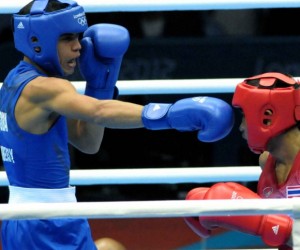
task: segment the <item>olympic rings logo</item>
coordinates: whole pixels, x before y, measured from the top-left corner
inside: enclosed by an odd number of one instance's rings
[[[87,21],[85,16],[78,18],[77,20],[80,25],[83,26],[87,25]]]

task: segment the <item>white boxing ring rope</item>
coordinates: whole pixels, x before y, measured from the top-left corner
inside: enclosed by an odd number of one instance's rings
[[[78,170],[70,170],[70,185],[95,185],[114,184],[118,185],[123,184],[168,184],[191,183],[210,183],[224,181],[224,182],[229,181],[244,182],[257,181],[261,171],[260,167],[252,166],[244,167],[246,166],[236,166],[232,167],[211,167],[177,168],[156,168],[134,169],[112,169]],[[0,171],[0,186],[8,186],[7,174],[3,171]]]
[[[20,206],[20,204],[0,204],[0,220],[13,219],[38,219],[61,218],[78,218],[83,217],[91,219],[96,218],[156,218],[195,216],[241,215],[277,214],[286,214],[294,217],[296,211],[300,209],[300,198],[294,198],[292,199],[277,199],[268,199],[267,201],[263,199],[244,199],[222,200],[204,200],[198,201],[188,200],[143,201],[135,201],[125,202],[121,201],[113,202],[89,202],[67,203],[25,203]]]
[[[244,78],[226,78],[204,79],[183,79],[161,80],[121,80],[117,81],[116,85],[119,90],[119,95],[145,95],[178,94],[198,94],[229,93],[233,93],[237,84],[243,81],[246,77]],[[82,81],[73,81],[72,83],[76,89],[80,93],[84,93],[85,85],[86,83]],[[299,81],[300,77],[295,77],[293,78]],[[0,82],[0,89],[2,85]]]
[[[241,9],[275,8],[296,8],[300,7],[300,2],[295,0],[258,0],[260,1],[252,0],[199,0],[151,0],[129,1],[118,0],[102,1],[100,3],[94,0],[77,0],[78,3],[84,7],[86,12],[100,12],[137,11],[154,11],[197,10],[218,10]],[[17,1],[0,1],[0,13],[11,13],[16,12],[30,1],[26,0],[19,0]]]
[[[209,93],[233,93],[237,84],[245,80],[241,78],[221,78],[219,79],[187,79],[157,80],[134,80],[128,81],[122,80],[118,81],[116,85],[119,89],[119,95],[139,95],[162,94],[189,94],[202,93],[200,94]],[[85,88],[85,82],[77,81],[71,83],[76,87],[78,92],[83,93]]]
[[[121,80],[117,81],[116,85],[119,90],[119,95],[139,95],[162,94],[194,94],[199,93],[203,94],[212,93],[233,93],[237,84],[244,80],[246,78],[225,78],[221,79],[183,79],[161,80]],[[86,83],[82,81],[73,81],[72,83],[76,89],[80,93],[84,93]],[[3,83],[0,83],[0,87],[1,87]]]

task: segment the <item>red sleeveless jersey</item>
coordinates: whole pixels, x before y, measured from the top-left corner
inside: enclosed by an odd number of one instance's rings
[[[270,155],[269,155],[263,170],[260,176],[258,183],[257,193],[263,198],[287,198],[300,197],[300,152],[299,152],[294,162],[290,172],[285,182],[279,185],[277,181],[275,170],[276,160]]]

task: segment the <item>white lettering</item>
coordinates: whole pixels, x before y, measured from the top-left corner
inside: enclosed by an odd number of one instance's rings
[[[1,146],[1,150],[2,160],[6,162],[10,162],[15,163],[14,160],[13,154],[13,150],[9,148],[7,148],[3,146]]]
[[[191,99],[193,100],[193,101],[201,103],[204,103],[207,98],[208,97],[195,97]]]
[[[4,131],[6,132],[8,131],[7,118],[7,114],[4,112],[0,112],[0,131]]]
[[[75,15],[73,15],[74,19],[84,16],[85,16],[85,13],[83,12],[80,13]]]

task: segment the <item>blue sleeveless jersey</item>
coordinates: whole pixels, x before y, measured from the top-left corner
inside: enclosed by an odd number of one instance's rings
[[[60,117],[52,126],[47,133],[39,135],[32,134],[25,131],[18,126],[14,114],[15,105],[23,89],[28,82],[39,76],[44,75],[30,64],[22,61],[7,75],[0,92],[0,140],[2,159],[11,186],[15,186],[29,188],[35,188],[54,189],[65,188],[69,186],[70,158],[68,148],[68,139],[66,117]],[[90,228],[86,219],[56,219],[54,220],[11,220],[2,222],[2,244],[3,250],[16,250],[51,249],[56,250],[60,249],[67,250],[92,250],[96,249],[91,236]]]
[[[2,158],[5,169],[7,173],[10,185],[23,187],[46,188],[61,188],[68,187],[69,183],[69,179],[70,161],[69,157],[66,121],[64,117],[60,117],[50,129],[47,133],[39,135],[32,134],[25,131],[17,125],[13,110],[22,91],[26,84],[42,74],[35,70],[32,65],[22,61],[17,67],[10,72],[4,82],[0,92],[0,101],[1,105],[0,114],[0,138]]]

